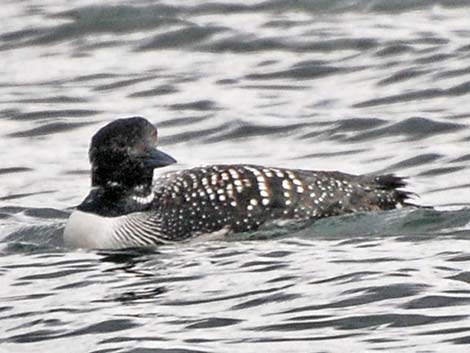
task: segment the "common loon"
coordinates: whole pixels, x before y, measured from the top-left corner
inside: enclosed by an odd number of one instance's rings
[[[213,232],[222,231],[240,232],[254,230],[268,222],[316,219],[360,211],[389,210],[408,203],[409,192],[399,189],[406,185],[402,178],[391,175],[354,175],[333,171],[316,171],[267,167],[255,165],[215,165],[184,170],[162,176],[152,185],[154,169],[176,163],[175,159],[157,149],[157,130],[149,121],[141,117],[132,117],[113,121],[100,129],[92,138],[89,153],[89,158],[92,166],[91,177],[92,189],[85,199],[71,215],[64,232],[65,243],[69,246],[85,248],[117,248],[149,246],[174,242]]]

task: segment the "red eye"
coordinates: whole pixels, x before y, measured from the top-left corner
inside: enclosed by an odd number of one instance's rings
[[[157,131],[155,130],[153,130],[150,135],[151,135],[151,137],[155,142],[157,139]]]

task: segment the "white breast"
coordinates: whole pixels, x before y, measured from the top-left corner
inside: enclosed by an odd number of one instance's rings
[[[74,211],[68,221],[64,231],[64,241],[66,246],[78,248],[97,249],[110,249],[122,247],[113,235],[115,227],[119,217],[105,217],[81,211]]]

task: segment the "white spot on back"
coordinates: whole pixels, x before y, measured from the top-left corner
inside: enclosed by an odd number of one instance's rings
[[[267,177],[271,177],[273,176],[272,172],[268,169],[263,169],[263,171]]]
[[[289,190],[291,189],[291,185],[289,181],[286,179],[285,178],[282,182],[282,187],[285,189]]]
[[[269,197],[269,193],[267,191],[263,190],[262,191],[261,189],[260,194],[263,198],[267,198]]]

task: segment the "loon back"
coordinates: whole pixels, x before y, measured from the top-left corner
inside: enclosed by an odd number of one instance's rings
[[[166,240],[176,240],[188,238],[197,233],[211,232],[226,227],[235,232],[250,231],[269,221],[282,220],[303,220],[326,217],[356,212],[387,210],[406,205],[409,193],[398,188],[405,186],[403,179],[392,175],[372,176],[358,176],[338,172],[314,171],[294,169],[272,168],[254,165],[215,165],[185,170],[169,174],[156,181],[156,196],[152,211],[158,218]]]
[[[241,232],[254,230],[271,221],[316,219],[355,212],[386,210],[408,205],[409,193],[400,189],[406,185],[402,178],[391,175],[353,175],[339,172],[317,171],[265,167],[254,165],[216,165],[179,171],[162,176],[152,186],[152,173],[155,168],[175,162],[171,157],[155,149],[156,129],[142,117],[114,121],[103,128],[93,137],[90,155],[92,166],[92,179],[94,188],[69,219],[64,234],[66,244],[77,247],[90,248],[116,248],[148,246],[184,240],[208,233],[219,231]],[[128,139],[129,125],[134,128],[134,136]],[[114,155],[115,146],[123,147]]]

